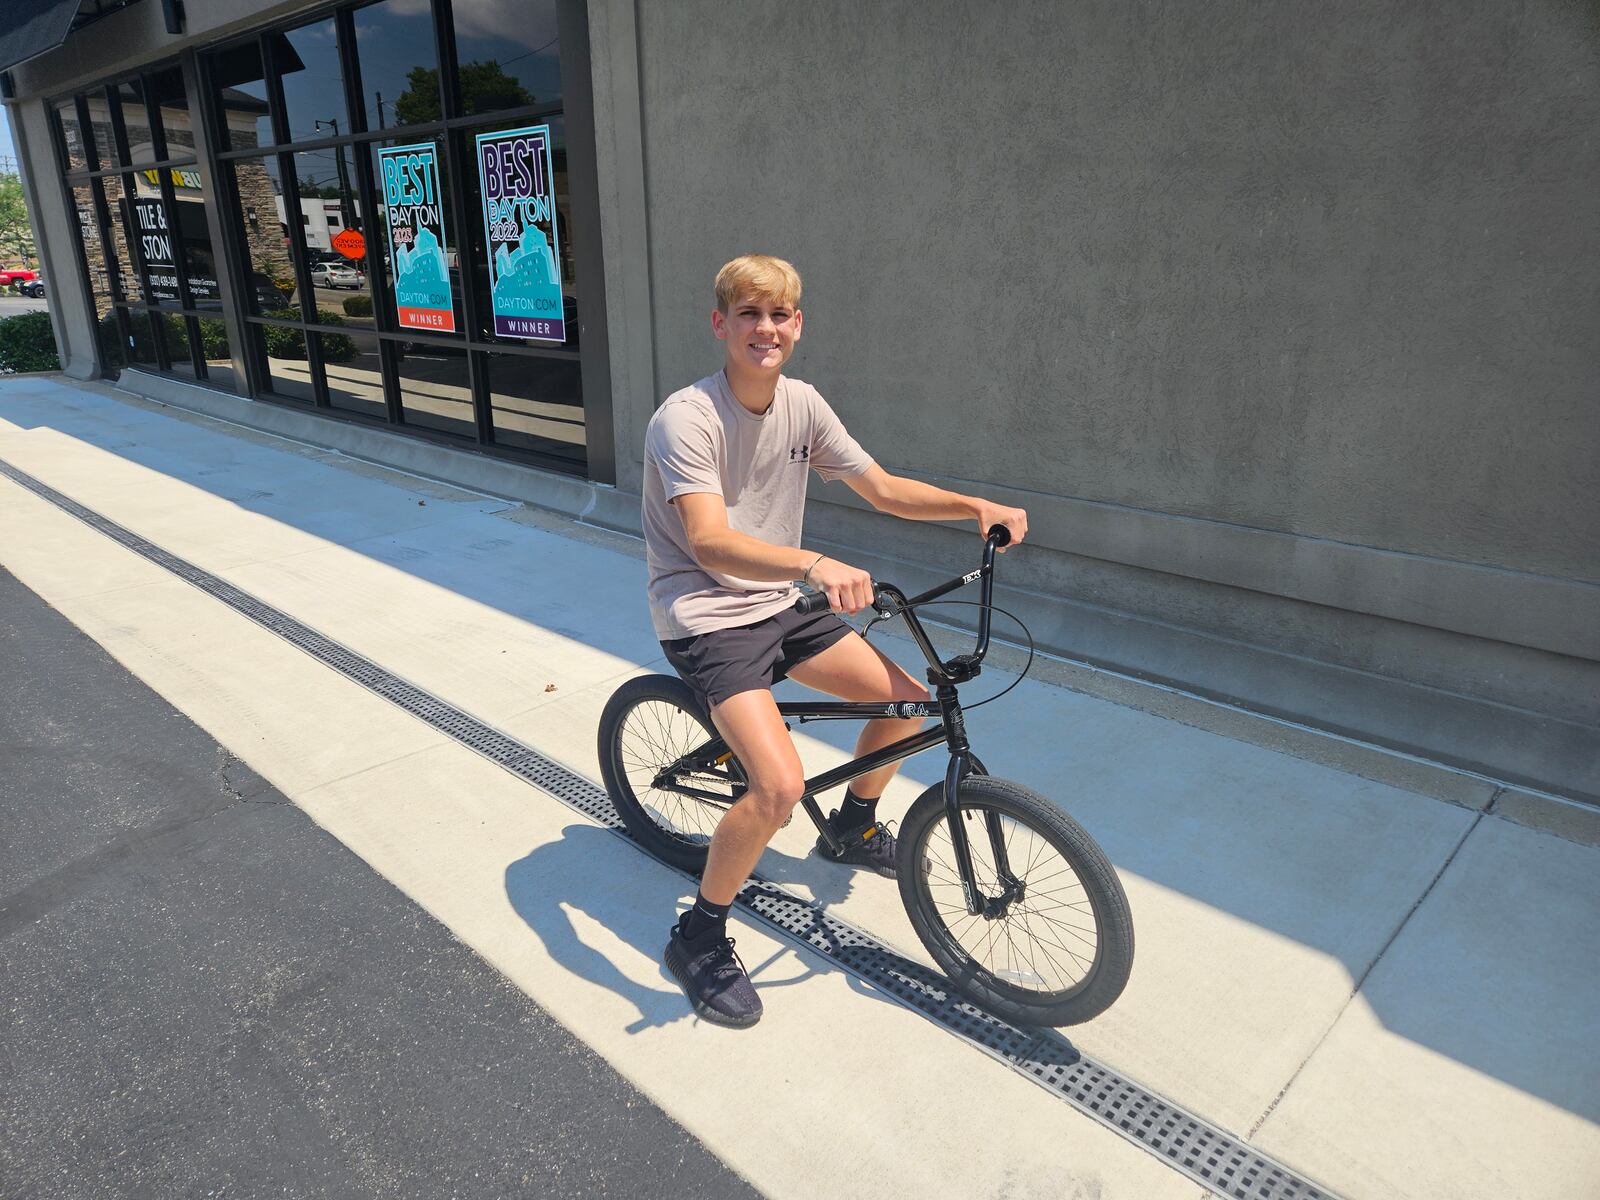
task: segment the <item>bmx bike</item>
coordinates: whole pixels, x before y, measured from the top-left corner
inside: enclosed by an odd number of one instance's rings
[[[1133,932],[1128,901],[1113,866],[1091,836],[1059,807],[1023,785],[990,776],[970,746],[957,689],[977,676],[988,651],[996,548],[1009,542],[1008,531],[998,524],[989,530],[980,567],[909,599],[894,585],[875,583],[874,622],[900,616],[925,657],[935,698],[927,702],[783,702],[779,714],[797,721],[933,717],[937,723],[877,751],[807,779],[801,804],[834,854],[842,848],[815,797],[866,772],[943,744],[950,754],[944,781],[927,789],[910,807],[898,833],[897,871],[900,894],[915,933],[961,995],[1005,1020],[1032,1027],[1083,1023],[1105,1011],[1122,993],[1132,968]],[[712,833],[723,815],[746,791],[746,775],[693,691],[676,676],[652,675],[629,680],[609,699],[599,726],[599,756],[605,785],[630,835],[661,860],[697,875],[704,869]],[[983,585],[975,650],[942,660],[915,610],[979,579]],[[810,594],[795,603],[802,613],[828,608],[826,595]]]

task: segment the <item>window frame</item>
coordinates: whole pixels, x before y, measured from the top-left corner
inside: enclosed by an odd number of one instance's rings
[[[461,112],[452,1],[432,0],[429,8],[439,80],[440,120],[411,125],[369,128],[361,85],[354,16],[372,0],[334,0],[228,38],[100,80],[74,92],[48,98],[52,139],[69,197],[77,186],[88,186],[124,359],[136,370],[127,352],[141,325],[154,344],[158,372],[175,369],[159,323],[171,315],[186,323],[190,356],[179,378],[208,379],[199,321],[224,320],[236,367],[242,365],[248,395],[304,409],[306,402],[271,391],[264,330],[274,326],[300,331],[313,384],[312,407],[323,417],[401,429],[411,436],[612,483],[615,471],[599,221],[585,0],[555,0],[560,46],[561,94],[557,99],[482,113]],[[476,170],[470,137],[474,131],[557,118],[563,118],[570,218],[564,222],[574,279],[579,344],[555,345],[487,339],[475,279],[466,170]],[[373,325],[360,331],[377,339],[386,415],[383,419],[330,405],[319,335],[351,330],[317,321],[305,239],[294,235],[304,217],[294,181],[294,154],[329,151],[351,157],[373,305]],[[461,329],[451,335],[399,328],[385,257],[372,155],[374,145],[401,140],[435,140],[448,176],[443,198],[457,259]],[[220,216],[220,229],[209,227],[222,311],[196,307],[176,226],[173,235],[178,301],[153,301],[141,246],[124,219],[124,238],[143,294],[129,300],[114,250],[114,221],[102,180],[117,175],[131,208],[136,173],[159,171],[159,195],[170,225],[176,221],[172,169],[196,168]],[[490,355],[564,361],[579,368],[574,413],[584,435],[573,456],[497,440],[489,373]],[[345,105],[345,133],[315,139],[291,140],[281,75],[271,68],[275,36],[331,18],[335,23]],[[252,271],[234,163],[274,158],[290,236],[287,252],[300,293],[299,316],[263,316],[251,310],[248,284]],[[446,349],[465,357],[475,436],[461,437],[407,421],[400,394],[398,356],[403,346]],[[273,143],[240,148],[229,146],[213,68],[219,55],[253,43],[261,57]],[[175,67],[184,81],[195,148],[168,146],[160,108],[146,79]],[[142,105],[154,158],[131,161],[124,107],[134,102],[119,91],[131,81]],[[88,110],[91,95],[109,107],[112,163],[102,162]],[[78,123],[86,169],[70,170],[59,106],[67,105]],[[73,237],[85,294],[94,297],[83,237]]]

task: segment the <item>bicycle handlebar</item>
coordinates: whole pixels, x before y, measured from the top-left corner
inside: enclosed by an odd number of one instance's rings
[[[1006,526],[997,523],[988,530],[981,567],[909,599],[892,585],[874,583],[873,609],[886,616],[905,611],[908,626],[932,667],[947,677],[972,678],[987,653],[992,609],[993,563],[997,548],[1009,544],[1012,538]],[[983,582],[978,638],[973,654],[958,656],[947,663],[940,659],[910,609],[962,587],[980,578]],[[793,606],[796,612],[809,615],[828,610],[831,602],[825,593],[817,592],[800,597]]]

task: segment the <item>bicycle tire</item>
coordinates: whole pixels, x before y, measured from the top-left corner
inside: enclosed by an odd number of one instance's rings
[[[1134,949],[1131,913],[1123,887],[1105,853],[1076,821],[1038,794],[1016,783],[973,773],[960,781],[960,800],[979,889],[997,899],[1001,894],[986,819],[972,819],[989,811],[997,815],[1012,872],[1034,873],[1034,888],[1050,882],[1049,893],[1026,892],[992,920],[967,913],[952,855],[941,853],[940,836],[950,845],[943,783],[927,789],[911,807],[901,825],[898,876],[902,899],[918,937],[963,997],[1017,1025],[1055,1027],[1082,1023],[1102,1014],[1122,994],[1131,972]],[[1092,957],[1083,950],[1089,928],[1077,924],[1092,918],[1094,936]],[[1049,969],[1068,986],[1050,987]],[[1045,860],[1045,848],[1065,865]],[[1073,878],[1055,882],[1069,867]]]
[[[660,771],[718,734],[690,687],[677,677],[650,674],[627,681],[609,699],[599,722],[598,754],[604,785],[630,835],[645,849],[667,863],[698,875],[705,866],[710,838],[722,814],[743,792],[746,778],[736,758],[729,758],[724,764],[733,780],[725,786],[729,797],[727,805],[700,800],[647,785]],[[707,790],[723,787],[698,776],[693,782]]]

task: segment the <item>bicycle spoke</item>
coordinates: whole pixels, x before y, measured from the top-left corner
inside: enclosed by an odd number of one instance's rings
[[[654,784],[659,773],[707,744],[712,736],[693,715],[673,703],[652,699],[641,702],[624,719],[617,743],[622,772],[636,799],[664,831],[688,841],[704,843],[728,807],[736,798],[738,785],[730,772],[685,770],[678,775],[679,781],[704,791],[727,795],[727,804],[683,794]]]
[[[1007,986],[1042,997],[1060,995],[1080,986],[1093,972],[1099,950],[1099,932],[1083,881],[1073,864],[1041,829],[1001,812],[999,837],[973,835],[976,819],[968,827],[973,876],[981,896],[993,903],[1006,893],[995,858],[996,840],[1005,852],[1010,878],[1024,890],[998,911],[975,914],[968,911],[960,874],[954,864],[954,848],[947,816],[936,821],[929,830],[918,855],[919,879],[946,934],[974,964]],[[985,807],[963,807],[963,819],[982,817]]]

